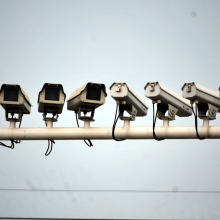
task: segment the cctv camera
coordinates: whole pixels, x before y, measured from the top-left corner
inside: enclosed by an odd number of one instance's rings
[[[94,114],[95,109],[99,107],[105,103],[105,99],[107,95],[105,85],[103,84],[94,83],[88,82],[88,83],[71,93],[70,97],[67,101],[67,109],[70,110],[75,111],[79,116],[78,118],[82,120],[93,120]],[[85,116],[88,112],[91,112],[91,116]],[[83,112],[84,116],[81,116],[81,112]]]
[[[210,89],[193,82],[191,83],[185,83],[182,88],[182,96],[187,99],[188,99],[193,103],[195,102],[198,106],[198,117],[202,119],[204,118],[215,119],[216,117],[216,113],[219,112],[220,112],[220,102],[219,93],[214,91]],[[206,117],[206,113],[208,110],[208,114]]]
[[[17,113],[19,114],[19,118],[24,114],[30,114],[31,110],[31,105],[30,100],[26,93],[24,91],[20,86],[21,85],[4,84],[1,86],[0,95],[0,103],[5,110],[6,112],[6,118],[7,122],[9,120],[8,115],[8,113],[15,114],[13,113]]]
[[[175,119],[175,115],[177,115],[180,117],[187,117],[192,115],[192,109],[190,105],[190,102],[171,90],[160,83],[158,82],[148,82],[144,88],[145,90],[145,96],[151,99],[154,103],[158,103],[157,108],[158,106],[158,118],[163,120],[164,119],[174,120]],[[165,116],[165,114],[168,109],[168,116]]]
[[[112,129],[112,135],[113,139],[117,141],[122,141],[126,139],[117,139],[115,136],[115,129],[118,119],[119,118],[125,122],[131,121],[135,121],[136,116],[146,116],[149,107],[126,83],[113,83],[110,87],[110,94],[112,98],[116,101],[117,105],[116,109],[115,118]],[[126,117],[123,115],[126,110],[130,116],[131,117]],[[118,106],[119,108],[119,113],[117,117]]]
[[[57,115],[62,113],[63,107],[65,101],[66,95],[64,92],[63,87],[61,84],[57,84],[45,83],[42,89],[39,93],[38,98],[38,112],[43,112],[45,117],[47,113],[51,113],[55,115],[57,114]]]
[[[120,114],[119,116],[122,120],[127,118],[123,116],[123,112],[126,111],[131,115],[130,120],[135,120],[135,117],[138,116],[146,116],[149,107],[148,106],[145,102],[145,101],[140,98],[126,83],[113,83],[110,87],[110,94],[115,101],[119,104]]]

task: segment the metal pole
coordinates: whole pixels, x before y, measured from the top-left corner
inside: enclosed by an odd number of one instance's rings
[[[8,128],[12,128],[10,129],[15,128],[16,128],[16,121],[14,120],[10,120],[10,127]]]
[[[57,140],[71,140],[94,139],[112,139],[112,127],[89,127],[89,123],[87,121],[84,127],[80,128],[74,128],[70,127],[64,128],[54,128],[49,122],[46,128],[11,128],[13,127],[12,123],[10,128],[0,128],[0,140],[11,140],[9,139],[18,140],[46,140],[50,139]],[[169,124],[165,121],[164,126],[155,128],[155,132],[158,138],[175,139],[197,139],[195,128],[194,126],[190,127],[180,127],[166,126]],[[130,127],[128,122],[125,122],[125,127],[117,127],[115,130],[115,134],[116,138],[121,139],[153,139],[153,134],[152,127]],[[203,138],[212,139],[220,139],[220,126],[208,126],[206,121],[204,125],[199,127],[198,128],[199,135]]]

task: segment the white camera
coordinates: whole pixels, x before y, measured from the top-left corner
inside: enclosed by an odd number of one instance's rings
[[[44,116],[45,118],[47,113],[52,113],[54,116],[62,113],[63,106],[65,101],[66,95],[64,92],[63,87],[61,84],[57,84],[45,83],[42,89],[39,93],[38,98],[38,112],[40,112],[44,113]]]
[[[191,83],[185,83],[182,88],[182,96],[187,99],[188,99],[193,103],[195,102],[198,106],[198,115],[200,119],[204,118],[215,119],[216,117],[216,113],[219,112],[220,112],[220,102],[219,93],[214,91],[210,89],[193,82]],[[206,116],[207,111],[208,111],[208,115]]]
[[[175,115],[177,115],[180,117],[187,117],[192,115],[192,109],[190,105],[190,102],[171,90],[160,83],[158,82],[148,82],[144,88],[145,90],[145,96],[151,99],[154,103],[158,103],[157,108],[158,106],[158,118],[163,120],[166,119],[173,120],[175,119]],[[168,114],[166,117],[165,114],[168,109]]]
[[[19,122],[23,114],[30,114],[31,110],[31,106],[30,100],[26,93],[24,91],[20,86],[21,85],[4,84],[1,86],[0,95],[0,103],[5,110],[6,112],[6,118],[7,122],[9,120],[8,115],[8,113],[11,113],[13,115],[14,113],[18,113],[19,114],[19,118],[18,120]]]
[[[119,104],[120,113],[119,117],[123,120],[128,118],[123,116],[123,112],[126,111],[130,114],[130,120],[135,120],[135,117],[138,116],[146,116],[149,107],[145,102],[145,101],[140,98],[126,83],[113,83],[110,87],[110,94],[113,99]]]
[[[107,95],[105,85],[103,84],[94,83],[88,82],[88,83],[71,93],[70,97],[67,101],[67,109],[70,110],[75,111],[79,116],[78,118],[82,120],[93,120],[94,114],[95,109],[99,107],[105,103],[105,99]],[[91,112],[91,116],[86,116],[87,112]],[[81,112],[83,112],[85,116],[81,116]]]

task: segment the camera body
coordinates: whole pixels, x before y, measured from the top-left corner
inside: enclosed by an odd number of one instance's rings
[[[113,99],[119,104],[119,108],[121,108],[124,112],[124,110],[128,112],[131,116],[131,120],[134,120],[136,116],[146,116],[148,111],[149,107],[142,98],[138,95],[125,83],[118,83],[114,82],[110,87],[110,94]],[[123,117],[121,114],[120,118],[123,119]]]
[[[63,87],[61,84],[57,84],[45,83],[42,89],[39,93],[38,98],[38,112],[47,113],[61,114],[63,109],[63,106],[65,101],[66,95],[64,92]]]
[[[219,108],[220,108],[220,102],[219,93],[203,86],[193,82],[191,83],[185,83],[182,88],[182,96],[187,99],[188,99],[193,102],[198,101],[200,102],[198,103],[209,103]]]
[[[151,99],[153,102],[158,103],[159,110],[158,113],[158,118],[162,119],[166,118],[165,113],[168,109],[168,118],[172,120],[176,119],[175,118],[175,115],[178,115],[180,117],[187,117],[192,115],[192,108],[189,101],[178,94],[174,92],[165,86],[158,82],[148,82],[144,88],[145,90],[145,96]]]
[[[0,103],[2,106],[6,111],[8,113],[30,114],[31,110],[31,106],[32,106],[29,98],[22,88],[21,89],[20,85],[8,84],[4,84],[1,86],[0,93]]]
[[[215,119],[216,117],[216,113],[219,112],[220,114],[220,102],[219,93],[212,90],[196,83],[192,82],[193,83],[185,83],[182,88],[182,96],[185,98],[190,100],[192,104],[193,103],[196,102],[196,104],[198,104],[199,113],[198,115],[201,119],[207,117],[210,119]],[[206,116],[206,112],[208,111],[208,116]]]
[[[105,103],[105,99],[107,95],[105,85],[96,83],[88,82],[88,83],[84,85],[78,89],[71,93],[71,94],[69,98],[67,101],[67,109],[73,111],[78,112],[80,111],[85,113],[93,111]]]

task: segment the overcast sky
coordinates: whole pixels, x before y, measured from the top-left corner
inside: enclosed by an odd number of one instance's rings
[[[113,123],[116,103],[110,96],[109,88],[113,82],[125,82],[149,104],[150,108],[146,117],[137,118],[135,122],[131,122],[131,126],[152,126],[152,102],[144,96],[145,83],[158,81],[177,93],[182,94],[181,87],[188,82],[196,82],[217,92],[220,85],[220,1],[166,1],[116,0],[107,1],[64,1],[42,1],[0,0],[0,84],[20,84],[29,97],[33,106],[30,115],[24,115],[21,127],[45,127],[42,114],[38,112],[37,97],[44,83],[61,83],[68,98],[71,92],[88,82],[102,83],[106,85],[108,95],[105,104],[95,112],[95,121],[90,124],[94,127],[111,127]],[[23,141],[12,150],[0,146],[0,217],[101,218],[209,218],[220,219],[220,193],[186,193],[177,191],[220,191],[220,151],[219,140],[167,140],[159,142],[152,140],[129,140],[121,142],[110,140],[93,140],[93,148],[88,148],[83,141],[56,141],[52,152],[48,157],[44,156],[47,146],[47,141]],[[67,110],[67,104],[54,127],[77,127],[74,112]],[[194,126],[194,117],[182,118],[177,117],[175,121],[170,122],[170,126]],[[5,121],[4,109],[0,107],[0,128],[9,128],[9,123]],[[82,190],[78,191],[5,191],[5,189]],[[169,191],[167,192],[121,192],[91,191],[93,190],[116,190]],[[219,113],[216,120],[209,123],[213,126],[220,125]],[[157,126],[161,126],[163,121],[157,120]],[[117,126],[122,126],[123,122],[119,121]],[[203,123],[199,118],[199,126]]]

